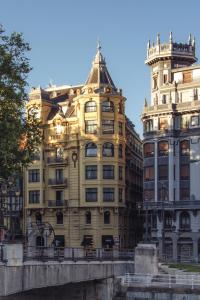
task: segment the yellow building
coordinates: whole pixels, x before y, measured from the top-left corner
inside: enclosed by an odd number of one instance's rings
[[[98,46],[96,55],[92,65],[91,71],[85,85],[77,86],[51,86],[47,89],[35,88],[31,89],[27,110],[29,114],[34,113],[42,121],[43,139],[40,153],[35,153],[33,163],[26,171],[24,180],[25,192],[24,226],[25,230],[32,239],[31,244],[37,243],[48,244],[53,240],[48,230],[48,240],[37,236],[41,231],[35,230],[35,234],[31,233],[38,224],[51,224],[55,235],[54,242],[58,245],[68,247],[78,247],[87,246],[91,244],[95,247],[131,247],[136,243],[136,233],[133,227],[136,217],[135,212],[136,202],[142,201],[142,162],[141,141],[134,129],[134,125],[125,117],[125,100],[121,90],[116,88],[108,72],[105,61]]]

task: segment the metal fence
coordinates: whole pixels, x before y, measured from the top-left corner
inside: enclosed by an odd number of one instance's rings
[[[30,247],[28,246],[24,248],[24,260],[34,260],[32,259],[39,260],[70,260],[74,261],[81,260],[132,260],[134,259],[134,252],[132,249],[114,250],[115,249],[110,250],[99,248],[92,249],[74,248],[51,247]]]
[[[149,274],[134,274],[128,273],[124,275],[126,276],[121,277],[121,279],[122,285],[130,287],[153,287],[170,288],[185,287],[193,289],[200,289],[200,273],[199,275],[195,273],[193,274],[177,274],[173,275],[169,274],[159,274],[155,275]]]

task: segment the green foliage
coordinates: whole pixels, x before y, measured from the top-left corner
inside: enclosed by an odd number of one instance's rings
[[[200,266],[198,264],[194,265],[196,264],[178,263],[174,263],[169,265],[168,264],[169,268],[174,268],[186,271],[187,272],[200,272]]]
[[[8,37],[0,25],[0,177],[6,178],[14,173],[18,173],[23,166],[29,164],[31,160],[31,155],[38,146],[41,139],[41,133],[38,121],[34,115],[25,119],[25,106],[27,99],[26,86],[27,88],[27,77],[31,69],[28,58],[26,57],[26,53],[30,50],[29,43],[24,42],[22,34],[14,32]]]

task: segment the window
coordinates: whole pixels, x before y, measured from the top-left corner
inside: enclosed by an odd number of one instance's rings
[[[96,102],[91,100],[92,101],[88,101],[85,105],[85,112],[96,112]]]
[[[85,133],[94,134],[98,133],[97,132],[97,121],[95,120],[89,120],[85,121]]]
[[[118,194],[119,200],[118,198],[119,202],[123,202],[123,190],[124,189],[120,188],[119,187]]]
[[[151,119],[144,122],[144,132],[149,132],[153,131],[153,120]]]
[[[29,203],[32,204],[39,203],[40,201],[40,191],[38,190],[31,190],[33,191],[29,191]]]
[[[91,166],[86,166],[85,169],[85,178],[88,179],[97,179],[97,166],[95,165],[89,165]]]
[[[56,224],[63,224],[63,213],[62,212],[58,212],[56,215]]]
[[[168,180],[168,165],[159,165],[158,168],[158,174],[159,180]]]
[[[190,192],[189,188],[180,188],[180,200],[186,201],[189,200],[190,196]]]
[[[85,147],[85,156],[88,157],[96,157],[97,155],[97,147],[95,143],[89,142],[91,143],[88,143]]]
[[[85,192],[86,202],[96,202],[97,200],[97,188],[86,188]]]
[[[103,157],[114,157],[114,145],[111,143],[107,142],[103,144],[103,148],[102,151]]]
[[[114,106],[113,102],[112,102],[108,100],[107,100],[103,102],[102,105],[102,112],[114,112]]]
[[[155,197],[154,189],[145,189],[144,192],[144,201],[154,201]]]
[[[167,96],[166,95],[162,95],[162,104],[166,104],[167,100]]]
[[[59,190],[57,190],[56,192],[55,190],[56,196],[56,206],[62,206],[63,205],[63,201],[64,197],[63,191]]]
[[[181,165],[180,168],[180,179],[183,180],[189,180],[190,175],[190,171],[189,166],[188,164],[184,165]]]
[[[118,149],[118,154],[119,158],[123,158],[123,148],[122,144],[119,144]]]
[[[163,78],[163,82],[164,84],[167,83],[168,78],[166,73],[165,75],[164,73]]]
[[[37,236],[36,239],[36,247],[44,247],[44,237],[40,236]]]
[[[114,188],[103,188],[103,201],[108,202],[113,202],[114,200]]]
[[[121,180],[123,179],[123,167],[121,166],[120,165],[118,171],[119,171],[118,175],[120,176],[118,176],[120,181]]]
[[[110,224],[110,212],[109,211],[105,211],[104,214],[104,224]]]
[[[161,156],[168,156],[169,148],[169,143],[166,141],[162,141],[158,143],[158,155]]]
[[[103,168],[103,179],[114,179],[114,166],[110,165],[104,165]]]
[[[162,187],[159,187],[158,192],[158,201],[164,202],[162,201],[168,201],[168,187],[164,186],[160,186]]]
[[[121,114],[123,113],[123,108],[122,103],[119,103],[118,106],[118,113]]]
[[[144,181],[153,181],[154,179],[154,166],[149,166],[151,167],[145,167],[144,170]]]
[[[65,149],[58,147],[60,148],[56,148],[56,158],[58,159],[62,159],[63,158],[64,150]]]
[[[166,118],[159,118],[159,130],[164,130],[168,129],[168,119]]]
[[[59,183],[57,184],[62,183],[63,183],[63,169],[56,169],[55,172],[56,179],[56,183]]]
[[[153,77],[153,89],[156,89],[157,87],[157,75]]]
[[[40,170],[38,169],[32,169],[28,171],[28,176],[30,184],[32,182],[40,182]]]
[[[87,211],[85,215],[85,223],[87,224],[91,224],[91,212],[89,211]]]
[[[190,154],[190,142],[188,140],[184,140],[180,142],[180,148],[181,156],[189,156]]]
[[[192,72],[190,71],[188,72],[183,72],[183,83],[188,83],[192,81]]]
[[[37,212],[35,215],[35,219],[37,224],[43,223],[42,222],[42,217],[41,213]]]
[[[180,229],[190,229],[190,217],[189,213],[185,212],[182,212],[180,215]]]
[[[144,144],[144,155],[145,159],[147,157],[154,157],[155,148],[154,143],[148,143]]]
[[[118,122],[118,131],[119,135],[123,135],[123,123],[122,122]]]
[[[102,133],[105,134],[113,134],[114,132],[114,120],[103,120],[102,123]]]
[[[199,126],[199,116],[192,116],[191,119],[191,126]]]
[[[40,151],[39,150],[35,150],[31,155],[31,160],[36,161],[40,160]]]
[[[169,212],[165,212],[164,219],[164,224],[165,228],[171,228],[172,226],[172,216]]]

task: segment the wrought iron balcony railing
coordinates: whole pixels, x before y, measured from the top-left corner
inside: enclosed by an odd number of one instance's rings
[[[48,181],[48,185],[55,186],[61,185],[66,186],[67,186],[67,179],[65,178],[56,178],[52,179],[49,179]]]

